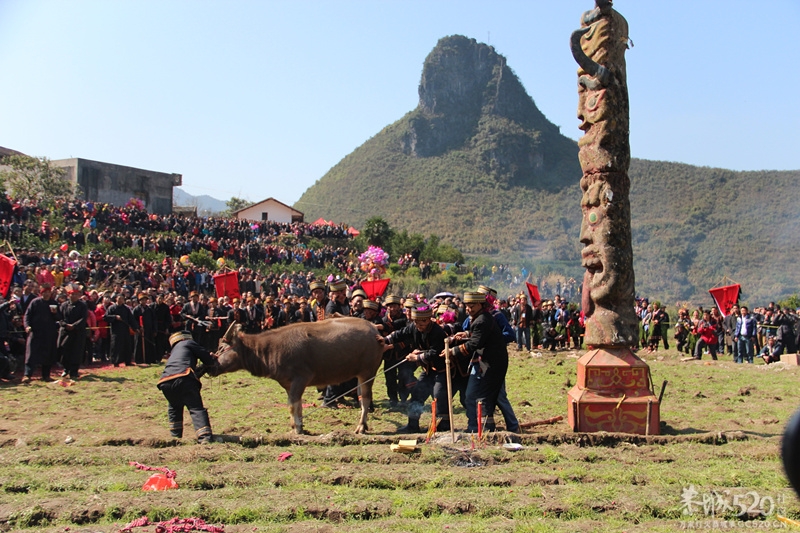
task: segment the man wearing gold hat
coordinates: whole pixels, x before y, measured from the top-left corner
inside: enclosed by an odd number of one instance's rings
[[[320,280],[315,280],[308,285],[312,295],[312,303],[311,307],[312,321],[321,321],[326,318],[325,311],[328,301],[325,282]]]
[[[443,357],[446,333],[432,318],[432,310],[427,306],[420,305],[411,310],[412,322],[401,330],[395,331],[385,338],[387,349],[391,349],[396,343],[408,345],[413,350],[405,357],[410,363],[418,365],[423,370],[411,391],[411,400],[407,409],[408,419],[407,425],[398,429],[399,433],[421,433],[419,422],[425,400],[432,395],[437,401],[437,431],[450,431],[451,423],[449,417],[446,368],[446,363]],[[461,387],[457,378],[453,385],[454,395]],[[459,377],[457,372],[455,378]]]
[[[331,297],[326,306],[324,316],[330,318],[339,315],[343,317],[350,317],[350,307],[348,303],[346,293],[347,285],[344,280],[334,280],[329,286]],[[342,394],[358,385],[357,377],[340,384],[330,385],[325,390],[323,401],[323,406],[332,408],[336,407],[335,399]],[[358,392],[351,393],[358,402]]]
[[[348,304],[346,292],[347,288],[347,283],[343,280],[336,280],[328,285],[329,287],[331,298],[328,302],[325,309],[325,317],[331,317],[338,313],[340,315],[345,317],[350,316],[350,305]]]
[[[200,392],[202,387],[197,373],[197,363],[198,359],[207,365],[215,365],[215,358],[211,353],[192,339],[191,332],[176,332],[169,337],[171,352],[157,386],[163,393],[169,404],[168,411],[170,434],[174,437],[179,438],[183,437],[183,410],[185,406],[188,410],[196,433],[198,443],[212,443],[212,432],[207,411],[204,407]]]
[[[405,362],[398,367],[392,367],[405,358],[411,350],[404,343],[400,342],[391,350],[384,352],[384,369],[392,368],[383,372],[386,380],[387,393],[391,407],[397,407],[398,401],[405,402],[416,380],[414,376],[415,365]],[[382,320],[384,336],[403,329],[411,322],[403,311],[401,299],[398,295],[390,295],[385,298],[385,303],[387,311]],[[415,306],[409,305],[409,312]],[[412,305],[414,300],[407,300]]]
[[[455,345],[446,356],[469,359],[469,375],[466,390],[465,408],[468,420],[467,432],[477,432],[479,424],[483,424],[485,420],[478,420],[477,411],[478,402],[482,403],[483,418],[492,413],[496,406],[497,399],[503,385],[508,367],[508,355],[506,341],[501,330],[496,321],[484,306],[486,298],[482,292],[466,292],[463,298],[470,317],[469,335],[457,334],[453,340]]]
[[[350,297],[350,312],[351,316],[359,316],[363,313],[364,309],[364,303],[367,299],[367,295],[365,291],[359,287],[359,288],[353,290]]]

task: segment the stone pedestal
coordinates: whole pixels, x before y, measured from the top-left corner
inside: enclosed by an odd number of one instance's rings
[[[800,354],[796,353],[791,354],[785,354],[781,355],[781,359],[780,360],[788,365],[796,366],[800,366]]]
[[[577,363],[577,384],[568,392],[568,422],[575,432],[617,432],[648,435],[658,435],[660,431],[660,409],[658,398],[652,393],[649,366],[626,347],[603,347],[590,349]]]

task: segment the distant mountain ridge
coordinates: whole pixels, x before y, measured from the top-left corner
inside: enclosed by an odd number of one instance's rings
[[[442,38],[424,61],[417,107],[348,154],[302,195],[295,206],[311,220],[320,216],[347,221],[357,227],[372,216],[380,215],[396,228],[424,234],[435,233],[470,254],[488,255],[502,262],[530,262],[568,275],[581,276],[579,232],[581,219],[577,145],[543,116],[503,57],[490,46],[458,35]],[[800,268],[789,251],[800,229],[800,218],[795,214],[800,195],[796,185],[800,171],[738,172],[672,163],[633,159],[630,170],[634,264],[637,292],[661,298],[670,304],[686,300],[708,303],[707,289],[727,278],[743,284],[745,297],[759,303],[797,293]]]
[[[217,214],[227,209],[227,205],[225,201],[217,199],[207,195],[194,196],[190,194],[178,187],[173,187],[173,203],[175,206],[188,207],[197,207],[198,215],[207,214]]]

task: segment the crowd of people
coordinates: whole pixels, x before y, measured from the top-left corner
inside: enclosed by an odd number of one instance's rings
[[[224,333],[236,323],[247,333],[257,333],[299,322],[321,321],[334,316],[358,316],[377,325],[389,348],[385,355],[387,397],[391,406],[407,405],[409,421],[404,431],[418,431],[423,402],[431,396],[438,399],[438,430],[449,429],[444,371],[445,339],[456,368],[454,389],[467,413],[469,430],[495,428],[493,412],[499,409],[507,430],[518,431],[519,425],[504,390],[509,348],[523,351],[583,348],[583,319],[579,306],[557,294],[551,299],[533,302],[526,291],[498,299],[497,291],[485,285],[463,297],[445,292],[430,299],[418,294],[369,297],[359,283],[359,274],[346,226],[321,226],[150,215],[142,210],[81,202],[65,203],[49,213],[24,203],[0,203],[0,235],[12,243],[24,242],[27,233],[61,248],[48,254],[23,247],[10,253],[18,263],[8,298],[0,303],[0,379],[28,382],[33,379],[52,380],[55,367],[64,380],[79,380],[81,367],[97,362],[118,366],[157,364],[169,356],[172,336],[179,333],[210,354],[216,351]],[[635,309],[641,324],[640,347],[652,352],[674,340],[677,349],[700,360],[707,352],[713,359],[726,351],[738,362],[752,363],[759,354],[766,363],[777,361],[784,351],[795,352],[800,341],[797,312],[774,305],[752,310],[735,305],[725,317],[716,309],[678,310],[674,325],[662,303],[641,299]],[[217,295],[211,269],[195,266],[183,256],[202,249],[218,260],[230,259],[238,274],[237,296]],[[324,406],[334,407],[354,384],[344,382],[321,391]],[[113,252],[128,247],[163,253],[164,260],[126,259]],[[306,265],[306,271],[265,273],[249,266],[257,263]],[[341,246],[310,249],[301,243],[306,236],[341,239]],[[311,269],[334,265],[339,275],[319,277]],[[574,296],[580,285],[566,282],[562,288]],[[509,269],[500,266],[489,279],[501,279]],[[112,252],[102,254],[92,246],[104,242]],[[419,265],[417,256],[403,256],[405,265]],[[170,388],[181,384],[167,375]],[[475,409],[480,402],[484,421]],[[210,438],[210,425],[202,435]]]
[[[706,353],[715,360],[722,354],[731,355],[735,363],[753,363],[755,357],[761,357],[766,364],[778,361],[783,353],[796,353],[800,342],[800,316],[797,309],[786,307],[782,308],[771,301],[768,306],[756,307],[752,311],[745,305],[733,305],[725,316],[715,307],[708,309],[697,308],[691,312],[685,308],[680,308],[674,326],[674,337],[677,349],[699,360]],[[652,304],[643,299],[638,309],[642,324],[642,341],[647,337],[650,350],[656,350],[660,341],[668,348],[667,331],[669,316],[660,307],[659,301]]]

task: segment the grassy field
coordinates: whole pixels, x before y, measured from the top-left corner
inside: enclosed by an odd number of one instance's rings
[[[367,436],[354,436],[357,410],[305,408],[306,437],[290,435],[285,393],[275,382],[240,372],[204,381],[203,395],[216,434],[241,441],[199,445],[168,437],[165,399],[154,386],[162,367],[92,368],[73,386],[41,383],[0,384],[0,531],[119,531],[126,523],[146,515],[152,521],[198,516],[231,532],[257,531],[276,532],[344,531],[419,532],[547,531],[564,532],[674,531],[715,519],[760,529],[780,525],[775,514],[800,518],[800,505],[782,473],[779,450],[783,426],[797,406],[798,367],[733,364],[727,357],[720,361],[682,362],[676,351],[646,355],[658,391],[664,379],[669,381],[661,411],[662,437],[572,433],[565,421],[527,430],[518,438],[500,431],[472,448],[466,437],[453,445],[447,437],[419,445],[416,454],[392,453],[389,445],[398,441],[395,429],[406,422],[404,413],[389,408],[381,375],[376,382],[376,407]],[[566,415],[566,393],[575,381],[577,352],[513,353],[507,389],[521,422]],[[144,492],[140,489],[151,473],[133,469],[129,461],[177,470],[178,491]],[[509,438],[524,446],[514,453],[501,446]],[[456,407],[456,428],[467,425],[462,408]],[[304,403],[318,404],[316,391],[307,390]],[[741,519],[736,503],[752,512]],[[697,504],[687,514],[686,497]],[[285,451],[293,454],[286,461],[277,460]],[[194,434],[186,415],[186,435]],[[151,525],[132,531],[155,531]],[[762,508],[769,516],[753,516]]]

